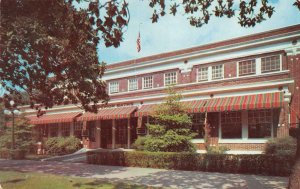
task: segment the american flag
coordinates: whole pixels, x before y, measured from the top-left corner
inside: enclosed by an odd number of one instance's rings
[[[139,32],[137,40],[137,51],[140,52],[141,51],[141,47],[140,36],[140,32]]]

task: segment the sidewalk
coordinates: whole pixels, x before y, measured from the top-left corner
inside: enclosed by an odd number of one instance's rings
[[[216,173],[207,172],[185,171],[171,170],[144,168],[123,167],[111,166],[105,166],[93,165],[82,163],[54,162],[45,162],[25,160],[0,160],[0,170],[39,172],[72,176],[81,177],[95,178],[109,180],[111,181],[128,182],[147,185],[174,188],[181,188],[185,189],[190,188],[192,189],[197,188],[205,188],[209,189],[216,188],[246,188],[253,189],[274,188],[279,189],[287,187],[288,177],[276,177],[251,175]]]

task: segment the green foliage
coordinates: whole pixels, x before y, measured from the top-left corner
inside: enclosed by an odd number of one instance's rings
[[[164,135],[166,133],[166,129],[165,126],[161,125],[146,124],[147,127],[150,135],[153,136],[157,137],[158,136]]]
[[[135,141],[132,147],[137,150],[139,151],[143,151],[145,150],[144,148],[145,142],[149,136],[139,136]]]
[[[1,150],[0,148],[0,158],[7,159],[24,159],[26,154],[26,151],[21,149],[16,149],[14,150],[2,148]]]
[[[56,137],[48,138],[45,143],[45,148],[47,153],[49,154],[56,155],[60,155],[69,154],[75,152],[81,148],[81,144],[79,139],[73,136],[69,136],[71,137]]]
[[[15,127],[14,125],[15,131],[15,149],[30,151],[34,147],[35,143],[33,136],[32,129],[35,126],[30,124],[28,119],[24,116],[20,116],[20,117],[15,118]],[[5,128],[0,138],[0,149],[5,148],[10,149],[12,144],[12,124],[13,123],[9,122],[9,126]]]
[[[289,136],[287,137],[270,139],[266,144],[266,146],[265,153],[267,154],[284,155],[288,155],[294,157],[296,153],[297,148],[296,139],[293,138]]]
[[[207,150],[207,154],[225,154],[226,151],[231,150],[225,146],[208,146]]]
[[[143,145],[140,140],[135,142],[135,146],[145,145],[143,147],[139,147],[138,149],[147,151],[156,152],[161,152],[159,151],[168,152],[194,152],[196,149],[194,145],[190,141],[194,135],[191,131],[192,119],[186,114],[186,108],[180,103],[181,95],[176,93],[176,92],[171,86],[168,90],[168,95],[164,103],[157,108],[152,116],[155,124],[146,124],[149,131],[149,136],[143,138]]]
[[[88,163],[93,164],[136,167],[144,167],[168,169],[189,170],[234,173],[255,174],[259,174],[283,176],[288,176],[290,173],[295,160],[293,157],[282,155],[268,155],[264,154],[254,155],[242,155],[220,154],[202,154],[192,153],[160,152],[145,152],[137,151],[133,152],[115,151],[92,151],[87,153],[87,159]]]

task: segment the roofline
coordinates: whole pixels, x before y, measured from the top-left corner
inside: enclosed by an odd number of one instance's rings
[[[137,64],[145,62],[158,60],[180,55],[206,50],[218,48],[236,44],[243,43],[250,41],[268,37],[276,36],[277,35],[284,34],[297,31],[300,31],[300,24],[296,24],[298,25],[294,25],[282,28],[276,29],[271,30],[259,33],[257,33],[240,37],[234,38],[229,39],[217,42],[205,44],[204,45],[187,48],[174,51],[171,51],[167,52],[139,58],[110,64],[106,66],[108,70],[112,70],[116,68],[119,68],[127,66],[133,64]]]

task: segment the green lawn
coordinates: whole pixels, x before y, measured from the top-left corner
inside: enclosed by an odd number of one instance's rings
[[[137,185],[121,183],[112,183],[95,179],[81,178],[62,176],[33,172],[25,173],[10,171],[0,171],[0,183],[3,189],[149,189],[155,187],[152,187]]]

